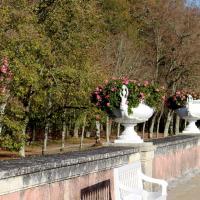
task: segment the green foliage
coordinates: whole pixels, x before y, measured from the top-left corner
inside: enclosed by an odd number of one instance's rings
[[[46,77],[48,73],[48,78],[44,78],[50,80],[51,83],[44,83],[46,88],[51,95],[52,107],[56,110],[61,110],[56,114],[51,115],[56,116],[57,120],[63,117],[62,110],[64,113],[65,106],[76,106],[74,107],[88,106],[90,102],[89,99],[91,89],[102,76],[95,77],[97,72],[92,63],[93,55],[93,47],[100,41],[101,35],[100,26],[101,28],[101,21],[96,1],[73,1],[69,0],[49,1],[44,0],[39,3],[35,10],[37,14],[39,24],[44,28],[46,36],[51,40],[52,50],[52,54],[56,55],[54,64],[44,76]],[[79,115],[81,115],[82,111],[76,111],[78,119],[76,121],[80,119]],[[54,112],[52,108],[50,112]],[[71,113],[68,109],[67,112]]]
[[[0,55],[1,57],[5,56],[9,58],[10,67],[13,74],[13,79],[11,83],[9,94],[9,98],[6,103],[7,107],[3,121],[4,129],[3,133],[5,137],[5,140],[2,145],[7,147],[13,148],[12,144],[17,148],[24,143],[25,136],[22,135],[23,129],[26,129],[26,120],[29,114],[29,110],[31,105],[31,99],[33,98],[33,94],[36,95],[38,90],[40,90],[42,82],[40,75],[45,64],[49,64],[51,59],[51,47],[48,38],[43,34],[43,30],[37,23],[37,19],[33,11],[32,5],[29,1],[23,0],[15,1],[10,0],[1,2],[0,13],[1,25],[2,31],[0,35],[0,42],[1,50]],[[15,142],[19,143],[19,146],[15,146]],[[7,138],[8,142],[5,142]]]
[[[1,135],[0,136],[0,146],[7,149],[15,151],[18,151],[23,144],[24,142],[27,138],[28,137],[24,135],[23,136],[22,131],[25,125],[24,124],[24,120],[25,111],[23,105],[16,99],[10,99],[7,106],[6,115],[4,116],[3,123],[5,127],[3,128],[7,131],[3,131]]]
[[[19,132],[14,132],[16,131],[8,132],[7,130],[7,132],[0,135],[0,143],[1,147],[7,149],[11,151],[19,151],[20,149],[23,145],[22,141],[25,141],[26,137],[25,137]]]
[[[174,1],[174,7],[168,8],[169,1],[111,0],[42,0],[38,1],[20,0],[6,0],[1,2],[0,9],[0,25],[1,29],[0,36],[0,58],[8,57],[13,77],[5,94],[0,93],[0,102],[6,105],[5,113],[0,115],[0,126],[4,128],[0,135],[0,146],[16,150],[20,148],[26,139],[23,133],[29,122],[38,123],[43,128],[47,122],[62,124],[63,120],[70,121],[72,130],[76,122],[82,126],[85,115],[87,115],[87,122],[86,126],[90,126],[97,116],[105,123],[105,113],[91,106],[90,99],[90,94],[93,88],[105,79],[110,79],[113,73],[119,77],[124,76],[135,79],[132,75],[138,74],[140,80],[148,77],[155,82],[165,83],[171,88],[178,79],[178,83],[185,79],[178,78],[188,75],[187,67],[197,62],[194,58],[199,51],[197,39],[193,36],[193,45],[186,41],[188,30],[185,24],[192,24],[189,17],[186,22],[181,16],[188,16],[198,20],[182,7]],[[163,93],[162,89],[153,84],[134,82],[134,84],[127,84],[129,91],[129,113],[131,107],[136,107],[143,98],[147,104],[158,109]],[[119,91],[122,85],[122,80],[113,80],[105,87],[99,87],[99,95],[108,96],[100,102],[97,98],[94,103],[100,103],[103,111],[111,112],[115,107],[119,107],[120,101]],[[71,109],[75,107],[87,107],[87,111],[80,109]],[[111,91],[115,82],[115,90]],[[187,55],[188,50],[195,46]],[[176,22],[175,18],[182,23]],[[192,29],[194,33],[199,32]],[[0,88],[3,88],[1,82]],[[178,19],[173,13],[179,17]]]
[[[127,0],[100,0],[100,3],[102,7],[102,12],[104,16],[103,18],[105,25],[105,29],[109,31],[113,34],[116,34],[121,32],[127,29],[130,24],[130,18],[131,20],[129,13],[129,7],[130,5]]]
[[[128,109],[129,113],[131,113],[131,109],[137,107],[140,102],[143,101],[149,106],[154,108],[158,108],[161,103],[163,99],[164,94],[164,90],[157,85],[152,83],[147,82],[149,81],[144,81],[144,83],[135,80],[121,79],[113,79],[115,80],[106,81],[105,85],[103,86],[98,86],[92,94],[91,96],[91,100],[97,107],[103,111],[107,112],[108,114],[112,115],[114,109],[118,108],[120,107],[121,99],[120,94],[122,91],[122,86],[125,85],[127,86],[129,92],[126,104],[128,105]]]

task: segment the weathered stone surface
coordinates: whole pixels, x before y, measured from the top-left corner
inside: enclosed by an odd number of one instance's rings
[[[156,147],[155,155],[156,154],[167,154],[170,152],[175,152],[180,149],[186,149],[191,147],[200,145],[200,135],[198,134],[192,134],[188,135],[182,135],[172,136],[164,138],[155,139],[151,140]]]
[[[111,163],[107,162],[99,162],[105,159],[110,159],[110,162],[114,162],[114,158],[118,157],[113,166],[122,164],[123,160],[126,160],[126,156],[140,151],[136,148],[126,147],[104,147],[98,149],[86,151],[78,152],[71,152],[63,154],[50,155],[42,156],[36,156],[13,160],[4,161],[0,161],[0,179],[8,178],[10,177],[33,173],[38,172],[45,171],[49,169],[53,170],[52,169],[64,167],[69,167],[75,165],[83,167],[82,169],[87,169],[89,172],[89,168],[94,171],[97,163],[99,169],[103,168],[107,168],[111,167]],[[95,164],[91,164],[88,169],[88,162],[94,162]],[[81,172],[77,172],[78,174],[83,173]],[[122,157],[122,159],[119,158]]]
[[[33,187],[36,187],[57,182],[67,181],[67,180],[76,178],[86,176],[90,174],[98,174],[102,171],[107,171],[111,170],[116,167],[130,163],[129,162],[129,157],[135,155],[140,149],[129,147],[104,147],[94,150],[87,151],[81,152],[73,152],[62,154],[43,156],[38,156],[15,160],[3,161],[0,162],[0,187],[0,195],[11,193],[22,190],[26,190]]]
[[[153,142],[157,147],[157,148],[155,152],[155,156],[153,162],[153,176],[157,178],[160,178],[165,179],[169,181],[172,179],[180,177],[189,172],[195,169],[200,169],[200,135],[181,135],[177,136],[155,140]]]

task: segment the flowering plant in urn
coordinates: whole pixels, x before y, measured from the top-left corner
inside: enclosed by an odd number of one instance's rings
[[[164,88],[159,87],[157,84],[149,83],[151,82],[145,81],[141,82],[136,80],[130,80],[126,78],[121,79],[111,79],[110,81],[106,80],[104,85],[99,86],[93,91],[91,96],[91,100],[98,108],[107,113],[107,114],[115,119],[115,121],[119,122],[126,128],[122,134],[119,139],[114,142],[122,143],[139,143],[143,142],[134,130],[134,126],[139,123],[146,121],[151,117],[155,109],[161,104],[163,97],[164,92]]]
[[[156,84],[150,83],[147,81],[142,82],[135,80],[129,80],[125,78],[121,79],[116,79],[114,78],[109,81],[107,79],[104,84],[99,86],[92,92],[91,96],[91,100],[97,107],[98,108],[112,116],[113,112],[114,109],[119,108],[120,108],[121,99],[120,94],[120,90],[121,90],[123,85],[124,85],[128,88],[129,94],[127,99],[128,111],[131,115],[131,108],[137,107],[141,101],[146,103],[149,106],[154,108],[154,109],[158,108],[162,101],[164,97],[164,88]]]
[[[170,96],[166,99],[165,104],[169,109],[175,110],[186,106],[187,104],[187,100],[189,96],[193,96],[191,97],[195,100],[200,99],[200,95],[197,93],[193,91],[181,90],[177,90],[174,94]]]
[[[200,119],[200,95],[194,92],[183,90],[181,91],[175,91],[177,92],[173,95],[166,99],[166,106],[170,109],[175,110],[176,113],[182,118],[189,122],[188,124],[183,131],[183,133],[200,133],[200,131],[197,127],[195,123],[196,121]]]

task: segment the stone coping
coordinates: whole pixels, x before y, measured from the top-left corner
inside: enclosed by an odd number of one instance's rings
[[[170,136],[163,138],[149,140],[152,142],[153,142],[153,144],[159,147],[160,146],[167,146],[172,144],[176,144],[185,142],[189,141],[187,142],[195,140],[200,139],[200,134],[192,134],[190,135],[182,135]]]
[[[153,145],[153,142],[144,142],[142,143],[105,143],[104,146],[119,147],[130,147],[139,149],[140,152],[151,151],[155,150],[156,148],[157,147]]]
[[[65,167],[94,161],[112,158],[122,156],[133,154],[139,152],[139,148],[127,147],[102,147],[97,149],[84,151],[72,152],[65,153],[61,154],[48,155],[42,156],[32,156],[20,159],[0,161],[0,179],[3,179],[11,177],[23,175],[38,172],[47,170],[52,169]]]
[[[156,147],[157,147],[155,153],[158,154],[164,154],[170,151],[176,151],[178,149],[183,148],[187,148],[188,144],[190,146],[198,146],[200,139],[200,134],[192,134],[188,135],[180,134],[181,135],[172,136],[164,138],[154,139],[151,140]]]

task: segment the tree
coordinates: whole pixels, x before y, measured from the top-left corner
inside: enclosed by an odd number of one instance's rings
[[[10,0],[1,2],[0,13],[0,22],[2,30],[0,36],[1,56],[7,56],[10,61],[10,67],[14,75],[10,91],[10,103],[6,113],[7,117],[5,121],[5,126],[16,136],[17,135],[22,139],[19,139],[18,151],[20,149],[20,155],[25,157],[25,152],[24,148],[25,144],[25,134],[28,122],[29,122],[30,109],[32,100],[37,94],[41,87],[40,82],[41,84],[40,77],[41,73],[44,68],[50,65],[49,63],[51,55],[51,50],[49,40],[44,36],[42,28],[37,24],[37,20],[32,7],[35,4],[25,0],[14,1]],[[18,122],[21,125],[16,129]],[[13,130],[18,131],[14,134]]]
[[[139,31],[139,37],[143,42],[143,54],[145,58],[143,65],[146,66],[148,65],[151,73],[153,72],[153,81],[158,82],[166,86],[169,95],[174,93],[177,88],[188,87],[190,78],[195,66],[197,66],[199,62],[199,40],[199,22],[197,21],[199,13],[187,8],[184,1],[173,1],[169,0],[165,1],[152,1],[134,1],[131,8],[132,17],[137,23]],[[171,116],[169,112],[166,122],[170,122]],[[165,126],[165,133],[169,129]]]

